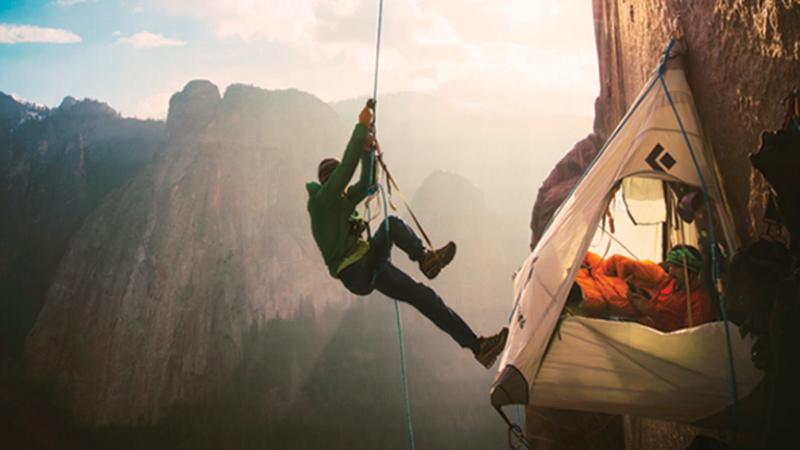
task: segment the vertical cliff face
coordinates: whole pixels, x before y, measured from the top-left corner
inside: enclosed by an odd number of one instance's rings
[[[780,127],[785,109],[781,101],[800,81],[800,6],[795,2],[768,1],[756,2],[713,0],[684,1],[678,0],[660,0],[645,2],[625,0],[593,0],[601,91],[595,105],[596,115],[592,134],[572,149],[553,170],[540,189],[532,214],[532,246],[536,243],[549,219],[619,121],[657,65],[677,23],[683,31],[686,47],[685,57],[688,79],[705,132],[712,145],[739,234],[745,243],[758,235],[764,206],[765,183],[751,168],[747,155],[759,148],[761,131]],[[686,444],[693,434],[687,431],[648,429],[647,421],[627,421],[636,424],[636,432],[626,432],[629,448],[660,448],[656,442],[662,430]],[[529,428],[539,426],[534,419]]]
[[[48,291],[46,303],[26,344],[27,369],[33,378],[55,386],[57,401],[67,406],[80,423],[152,423],[163,417],[178,403],[200,404],[226,383],[241,360],[246,332],[274,317],[293,315],[304,297],[321,304],[333,300],[335,291],[317,276],[325,270],[308,232],[303,183],[314,174],[317,160],[342,146],[341,124],[331,108],[310,95],[295,91],[269,91],[238,85],[229,87],[223,99],[214,84],[194,80],[171,99],[165,148],[154,163],[125,186],[113,193],[85,222],[73,238]]]
[[[575,175],[583,170],[579,167],[563,167],[567,161],[586,161],[585,154],[595,153],[619,121],[658,63],[676,23],[684,30],[686,48],[687,75],[705,131],[712,144],[739,232],[745,241],[756,234],[763,207],[764,183],[751,169],[747,155],[758,149],[761,130],[779,128],[785,110],[781,100],[797,85],[800,73],[800,8],[797,4],[777,1],[751,2],[712,0],[689,1],[663,0],[644,3],[620,0],[594,0],[595,31],[599,62],[601,91],[596,103],[596,114],[593,134],[600,138],[578,144],[553,173],[543,187],[533,213],[532,228],[534,242],[554,207],[560,200],[544,201],[548,197],[563,198],[569,190],[558,186],[574,184]]]
[[[765,185],[753,172],[747,156],[759,148],[761,131],[775,129],[781,125],[785,108],[781,101],[800,81],[800,7],[797,3],[776,1],[754,2],[712,0],[694,1],[666,1],[650,2],[646,5],[628,1],[595,0],[596,32],[600,64],[601,94],[625,101],[597,100],[605,106],[601,123],[595,129],[605,136],[610,132],[635,97],[662,53],[672,31],[671,23],[676,20],[685,34],[687,75],[705,131],[712,144],[740,235],[746,240],[757,233],[763,207],[760,200]]]
[[[0,92],[0,218],[0,293],[0,360],[15,360],[20,351],[24,337],[30,329],[43,301],[47,286],[66,248],[68,241],[84,219],[108,193],[128,181],[141,167],[150,162],[161,145],[163,134],[163,123],[122,118],[113,109],[97,101],[66,98],[60,107],[51,109],[20,102]]]

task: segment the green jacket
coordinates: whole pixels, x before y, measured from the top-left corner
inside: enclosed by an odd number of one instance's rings
[[[310,216],[312,233],[331,275],[335,278],[342,262],[357,249],[364,249],[367,243],[361,236],[366,225],[356,212],[356,207],[367,195],[369,179],[370,153],[363,150],[363,143],[368,131],[366,126],[357,123],[339,165],[322,185],[316,182],[309,182],[305,185],[309,195],[307,207]],[[362,167],[359,181],[345,190],[352,178],[360,158]]]

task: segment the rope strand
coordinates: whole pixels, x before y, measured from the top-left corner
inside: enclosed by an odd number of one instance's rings
[[[369,173],[369,190],[374,196],[376,188],[381,194],[384,216],[383,224],[387,234],[387,246],[391,247],[390,230],[390,226],[388,218],[388,203],[384,189],[378,183],[374,176],[375,168],[377,132],[375,125],[377,118],[377,98],[380,54],[383,11],[383,0],[379,0],[379,7],[377,21],[377,29],[374,76],[372,97],[368,104],[373,109],[373,114],[371,126],[373,135],[373,141],[371,151]],[[407,431],[410,450],[415,450],[415,444],[409,392],[403,332],[399,304],[395,299],[394,303],[399,347],[399,354],[403,393],[407,424]],[[373,285],[379,275],[377,269],[373,275]],[[366,212],[371,213],[368,202]]]
[[[680,129],[698,174],[703,192],[707,215],[709,219],[709,235],[711,243],[710,251],[712,262],[712,278],[719,291],[721,286],[720,271],[714,218],[710,204],[711,200],[707,184],[692,146],[664,78],[664,71],[670,50],[676,41],[673,37],[665,51],[657,79],[660,81]],[[737,429],[737,411],[738,393],[736,376],[727,311],[726,301],[724,292],[719,292],[719,299],[723,321],[724,335],[729,364],[731,396],[732,401],[731,410],[730,425],[733,443],[736,441]]]

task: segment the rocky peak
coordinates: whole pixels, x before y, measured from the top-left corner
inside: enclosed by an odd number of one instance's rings
[[[219,91],[216,85],[207,80],[192,80],[184,87],[182,91],[175,94],[170,98],[167,120],[167,128],[170,135],[188,133],[202,129],[209,124],[214,115],[221,98]]]
[[[0,93],[0,119],[4,122],[17,120],[23,116],[24,106],[12,97],[1,92]]]
[[[478,211],[482,211],[485,207],[483,192],[468,179],[458,174],[437,170],[430,174],[422,183],[420,187],[414,196],[414,204],[424,208],[430,205],[439,205],[448,204]]]
[[[0,129],[5,130],[9,130],[15,127],[27,119],[33,117],[39,117],[46,114],[49,110],[46,107],[21,100],[11,95],[0,92]]]
[[[78,100],[71,96],[66,96],[55,111],[58,114],[70,113],[71,117],[90,117],[101,116],[120,117],[120,114],[106,103],[91,99]]]
[[[65,96],[57,109],[65,111],[73,107],[78,101],[75,97],[69,96]]]

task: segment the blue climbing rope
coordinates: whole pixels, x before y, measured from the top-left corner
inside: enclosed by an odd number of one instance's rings
[[[699,178],[703,192],[707,215],[709,219],[709,236],[711,241],[712,275],[715,286],[720,282],[720,265],[719,261],[714,218],[711,207],[711,199],[707,184],[688,136],[664,78],[664,70],[669,53],[675,42],[674,37],[668,45],[658,71],[658,77],[664,90],[691,156]],[[738,393],[735,366],[732,353],[732,348],[725,296],[724,292],[719,292],[720,305],[724,326],[724,331],[731,381],[730,385],[732,402],[731,413],[731,433],[734,441],[736,440],[737,424],[737,409]]]
[[[517,405],[516,412],[517,420],[518,424],[520,427],[521,433],[523,437],[527,437],[525,432],[526,428],[525,426],[524,407],[521,405]]]
[[[394,300],[396,325],[399,345],[399,354],[404,403],[406,413],[409,448],[415,450],[415,443],[408,382],[404,342],[404,337],[399,302]],[[374,195],[376,191],[380,192],[383,204],[383,224],[385,228],[388,251],[392,244],[390,237],[390,228],[388,206],[388,201],[385,190],[374,178],[374,174],[376,155],[376,146],[373,141],[371,150],[369,170],[368,195]],[[372,126],[373,138],[377,135],[375,125],[377,114],[377,97],[380,53],[383,10],[383,0],[379,0],[379,6],[377,24],[377,31],[372,102],[373,100],[373,113]],[[373,274],[372,281],[373,286],[381,271],[376,269]],[[371,216],[369,206],[367,208],[368,216]]]
[[[414,431],[411,411],[407,372],[405,359],[404,340],[404,335],[401,320],[399,301],[394,301],[396,322],[397,326],[400,353],[401,373],[403,381],[403,388],[407,422],[407,429],[409,444],[409,448],[413,450],[415,449]]]
[[[666,68],[666,63],[668,59],[670,53],[673,47],[676,42],[676,39],[672,38],[669,42],[665,50],[658,68],[658,76],[663,77],[664,72]]]
[[[379,0],[379,6],[377,26],[376,48],[375,59],[375,67],[373,83],[373,94],[372,99],[377,100],[378,79],[379,69],[380,52],[381,40],[382,28],[383,6],[383,0]],[[376,115],[373,115],[373,121],[374,122]]]
[[[407,423],[407,430],[410,450],[415,450],[415,444],[409,390],[404,343],[404,332],[403,332],[399,302],[396,300],[394,301],[396,325],[398,337],[401,374]],[[387,234],[387,246],[391,246],[391,240],[388,238],[390,230],[390,226],[388,218],[388,204],[385,191],[379,184],[379,190],[382,196],[384,213],[384,219],[383,223]],[[375,279],[379,273],[376,270]]]

